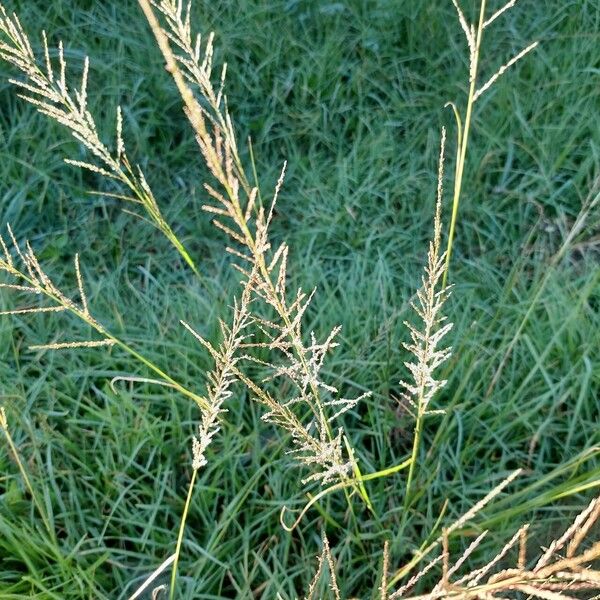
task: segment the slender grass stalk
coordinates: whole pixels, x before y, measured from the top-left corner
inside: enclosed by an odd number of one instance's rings
[[[464,118],[462,118],[460,112],[455,104],[450,102],[446,105],[452,107],[457,126],[457,138],[454,187],[452,206],[452,212],[446,249],[445,270],[442,280],[442,288],[446,287],[450,263],[454,242],[460,201],[461,197],[469,137],[472,123],[474,106],[479,97],[493,86],[496,80],[512,66],[537,46],[537,42],[531,44],[512,57],[509,61],[504,64],[482,85],[478,87],[478,81],[481,47],[484,30],[515,5],[517,0],[510,0],[502,7],[486,19],[486,0],[481,0],[477,27],[468,23],[459,5],[457,0],[452,0],[457,12],[459,21],[465,35],[469,51],[469,88]]]
[[[18,450],[11,435],[6,414],[4,407],[0,406],[0,427],[3,431],[5,435],[11,452],[21,474],[23,480],[33,500],[35,506],[39,514],[50,537],[55,540],[55,533],[51,525],[47,512],[44,508],[42,503],[38,497],[24,465],[22,461]]]
[[[17,68],[25,76],[24,80],[11,79],[10,82],[20,90],[19,96],[31,104],[42,114],[56,121],[71,131],[73,137],[81,143],[98,163],[79,160],[65,159],[66,163],[92,172],[122,184],[131,191],[132,196],[112,193],[106,195],[143,206],[149,218],[149,222],[162,232],[199,279],[202,277],[192,257],[163,216],[149,184],[139,165],[133,165],[128,158],[123,137],[123,121],[121,107],[117,109],[116,128],[116,152],[112,152],[100,139],[97,124],[87,105],[88,93],[89,58],[85,59],[80,89],[72,91],[69,87],[66,76],[67,66],[63,43],[59,43],[58,49],[60,74],[56,73],[51,61],[48,41],[45,31],[42,36],[45,62],[44,68],[40,68],[29,39],[16,15],[9,16],[4,6],[0,2],[0,58]]]
[[[421,437],[423,422],[423,415],[420,410],[417,415],[413,437],[413,442],[409,469],[406,482],[404,501],[404,511],[407,512],[410,506],[412,484],[414,476],[415,468],[418,458],[419,451],[421,443]]]
[[[484,26],[486,0],[481,0],[479,20],[477,30],[474,48],[471,49],[470,64],[470,81],[464,126],[458,121],[458,135],[456,154],[456,170],[451,218],[446,250],[445,268],[442,280],[442,288],[446,287],[448,273],[452,252],[459,205],[470,130],[476,90],[480,50]],[[458,112],[454,114],[458,119]]]
[[[190,482],[179,529],[172,571],[171,575],[169,595],[170,600],[174,600],[178,565],[186,524],[192,497],[198,469],[194,468],[192,473],[192,477]]]
[[[476,28],[468,23],[459,5],[457,0],[452,0],[457,12],[459,22],[466,38],[469,51],[469,89],[464,120],[455,104],[451,102],[446,105],[453,109],[457,127],[457,136],[454,187],[451,218],[446,250],[440,259],[439,252],[439,227],[443,170],[444,148],[444,135],[443,135],[438,178],[438,206],[436,210],[436,232],[434,242],[430,250],[428,270],[428,281],[424,279],[417,312],[423,318],[425,327],[422,333],[416,331],[408,324],[414,343],[406,347],[417,357],[417,362],[410,366],[416,385],[405,385],[415,400],[408,400],[417,410],[410,467],[407,479],[404,507],[406,512],[410,505],[412,485],[421,441],[424,419],[427,413],[427,406],[433,394],[444,382],[436,382],[432,376],[433,368],[448,357],[448,354],[435,357],[435,344],[431,347],[432,341],[444,331],[444,327],[436,334],[432,326],[435,321],[435,315],[443,303],[443,296],[447,287],[447,281],[455,234],[474,105],[478,98],[493,85],[496,80],[511,66],[536,47],[537,43],[531,44],[506,63],[484,84],[478,88],[478,74],[483,31],[505,12],[514,6],[517,0],[511,0],[493,14],[486,21],[486,0],[480,2],[478,23]],[[441,297],[435,290],[437,279],[441,274]],[[444,262],[437,273],[432,266],[439,261]]]

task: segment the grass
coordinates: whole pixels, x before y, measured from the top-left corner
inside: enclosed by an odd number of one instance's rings
[[[226,426],[214,443],[192,501],[179,572],[180,598],[294,598],[309,586],[324,517],[341,569],[344,595],[362,595],[378,586],[373,568],[388,537],[395,565],[406,560],[433,526],[447,497],[447,518],[461,514],[516,466],[527,471],[477,522],[495,530],[480,552],[513,534],[517,524],[532,519],[541,543],[591,497],[585,486],[600,479],[598,416],[600,370],[596,363],[599,315],[598,214],[593,212],[563,259],[552,262],[599,174],[600,135],[597,128],[600,11],[596,2],[522,1],[484,42],[484,57],[507,56],[536,38],[541,46],[482,98],[475,111],[450,279],[456,285],[449,306],[453,357],[443,370],[450,383],[434,404],[448,408],[446,416],[425,421],[420,468],[414,476],[410,526],[401,528],[403,475],[372,481],[368,488],[379,522],[354,503],[362,527],[347,532],[344,498],[328,497],[291,536],[279,527],[281,505],[302,506],[297,477],[289,477],[284,436],[260,423],[260,411],[242,392],[230,402]],[[290,242],[293,283],[320,288],[310,313],[310,328],[320,331],[342,324],[341,344],[328,368],[342,376],[341,384],[375,392],[346,421],[365,473],[401,462],[411,450],[411,420],[394,412],[404,367],[408,301],[417,284],[430,230],[439,124],[452,128],[452,115],[442,104],[465,96],[464,42],[449,5],[390,2],[206,2],[197,2],[197,22],[204,31],[216,30],[219,57],[229,62],[229,100],[243,139],[250,134],[265,190],[276,181],[282,159],[289,160],[289,177],[281,195],[273,231]],[[124,213],[112,199],[87,193],[102,186],[97,178],[63,165],[62,156],[77,156],[78,148],[61,130],[18,101],[3,76],[0,88],[0,198],[3,219],[38,248],[58,281],[72,281],[72,249],[80,251],[94,314],[195,390],[210,360],[177,323],[183,318],[209,339],[217,339],[217,317],[225,315],[236,283],[222,252],[223,241],[201,212],[203,172],[177,96],[135,2],[57,1],[47,5],[15,1],[26,29],[33,34],[43,28],[66,40],[69,59],[92,58],[90,102],[104,129],[111,132],[117,102],[122,103],[131,156],[147,166],[159,203],[205,275],[202,284],[189,275],[173,249],[150,225]],[[173,550],[190,477],[189,439],[198,418],[196,406],[160,387],[109,381],[125,373],[151,377],[120,351],[27,352],[27,345],[76,335],[68,321],[38,316],[0,320],[0,401],[6,408],[12,435],[53,532],[48,533],[8,451],[0,451],[0,598],[126,598]]]

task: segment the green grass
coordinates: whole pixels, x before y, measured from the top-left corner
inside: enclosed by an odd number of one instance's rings
[[[356,519],[347,514],[343,495],[327,497],[290,536],[278,525],[281,506],[299,507],[304,500],[281,435],[260,422],[261,411],[240,388],[230,403],[226,426],[216,439],[197,484],[184,541],[179,580],[181,598],[296,598],[305,590],[314,570],[323,518],[340,564],[344,594],[365,597],[375,588],[383,539],[392,539],[392,564],[400,566],[428,534],[448,498],[447,520],[465,510],[517,466],[526,473],[475,522],[494,529],[481,551],[500,545],[524,521],[531,520],[542,543],[594,493],[585,486],[600,479],[599,428],[600,367],[596,362],[600,321],[600,270],[598,266],[598,213],[592,213],[563,260],[551,263],[600,173],[599,76],[600,6],[592,0],[539,2],[522,0],[484,40],[483,69],[491,74],[515,50],[538,38],[541,46],[508,74],[478,103],[474,118],[451,275],[455,287],[449,305],[453,357],[444,370],[450,383],[433,404],[447,409],[446,416],[427,419],[408,525],[401,527],[404,473],[367,484],[378,520],[354,503]],[[217,34],[218,61],[228,60],[228,98],[242,139],[251,136],[263,190],[273,186],[283,159],[289,160],[289,176],[281,196],[273,231],[290,242],[293,284],[318,287],[307,330],[323,331],[342,324],[341,345],[327,367],[342,388],[371,389],[374,395],[345,419],[365,473],[401,462],[411,450],[412,420],[395,412],[404,366],[408,302],[419,281],[433,210],[439,127],[446,123],[453,144],[452,116],[443,103],[465,98],[464,40],[449,3],[376,1],[320,2],[197,2],[196,24]],[[33,244],[58,279],[76,287],[70,264],[75,251],[80,252],[94,314],[184,383],[201,392],[209,357],[178,324],[182,318],[211,339],[218,339],[217,319],[226,315],[237,281],[223,252],[224,241],[200,209],[205,174],[173,86],[135,1],[57,0],[51,3],[13,2],[32,37],[43,28],[64,40],[72,63],[91,55],[90,104],[104,132],[112,132],[117,102],[123,105],[130,156],[143,164],[169,222],[198,262],[206,278],[199,284],[168,243],[150,225],[123,212],[115,200],[87,194],[104,183],[63,164],[62,157],[79,157],[79,148],[65,133],[16,98],[3,65],[0,87],[0,202],[2,219]],[[152,376],[119,351],[29,352],[27,346],[86,333],[67,319],[35,315],[28,318],[4,317],[0,322],[0,403],[6,407],[11,431],[52,528],[48,533],[5,446],[0,446],[0,598],[125,598],[173,551],[191,472],[190,438],[198,418],[196,405],[160,387],[110,382],[118,374]],[[12,297],[2,291],[1,311],[12,307]]]

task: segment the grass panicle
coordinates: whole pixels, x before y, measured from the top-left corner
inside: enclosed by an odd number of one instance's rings
[[[150,186],[140,167],[131,163],[126,152],[123,137],[123,121],[121,107],[117,109],[116,124],[116,148],[112,151],[101,141],[95,119],[88,108],[88,95],[89,57],[85,58],[82,77],[79,89],[71,90],[67,81],[67,66],[63,41],[58,44],[58,68],[52,61],[46,33],[42,35],[44,61],[41,66],[33,50],[31,43],[16,14],[9,15],[4,6],[0,4],[0,57],[23,74],[23,79],[10,79],[11,83],[19,89],[19,97],[33,105],[40,113],[61,124],[85,147],[95,162],[66,159],[68,164],[85,169],[122,185],[131,195],[116,195],[123,200],[141,205],[152,222],[167,238],[190,267],[198,274],[197,267],[189,254],[163,216]]]
[[[408,322],[404,322],[411,336],[411,343],[404,344],[405,349],[412,355],[413,361],[404,362],[412,377],[412,382],[400,381],[405,391],[403,399],[415,415],[415,424],[411,462],[408,473],[405,496],[405,511],[409,506],[411,487],[419,452],[423,423],[426,416],[441,412],[429,410],[430,402],[438,391],[445,385],[446,381],[436,379],[436,371],[451,355],[451,349],[440,347],[442,341],[452,328],[452,323],[447,323],[442,311],[450,289],[439,285],[447,269],[445,254],[441,252],[441,236],[442,228],[441,215],[442,205],[446,131],[442,129],[438,173],[437,197],[435,210],[433,239],[430,243],[427,261],[421,287],[410,306],[422,322],[418,328]]]
[[[453,109],[457,127],[457,138],[454,189],[452,207],[452,212],[445,256],[445,269],[442,286],[446,286],[447,279],[454,242],[460,200],[462,191],[468,144],[472,121],[475,102],[486,92],[490,89],[500,76],[537,46],[539,42],[534,42],[519,52],[506,63],[501,66],[484,84],[479,85],[479,73],[481,48],[484,30],[490,26],[516,4],[516,0],[509,1],[490,16],[486,17],[487,0],[481,0],[480,5],[478,24],[468,22],[457,0],[452,0],[461,27],[467,42],[468,52],[468,59],[469,87],[465,111],[461,113],[454,102],[450,102],[446,105]]]
[[[285,241],[273,250],[269,234],[277,199],[284,182],[286,167],[284,163],[268,207],[257,203],[259,189],[248,185],[224,91],[225,71],[223,67],[217,89],[212,82],[213,35],[209,36],[203,50],[201,36],[193,36],[190,21],[191,2],[185,11],[181,2],[140,0],[140,4],[184,102],[185,110],[196,135],[196,139],[207,167],[222,190],[205,183],[206,191],[212,202],[202,207],[215,217],[212,223],[228,236],[232,244],[226,250],[242,262],[235,267],[244,275],[246,285],[252,296],[256,324],[266,341],[245,346],[263,347],[283,357],[284,363],[268,362],[262,364],[273,371],[269,379],[286,378],[294,387],[297,394],[284,401],[271,395],[253,382],[248,388],[267,409],[263,419],[290,432],[294,447],[291,451],[301,464],[310,468],[312,472],[303,479],[303,483],[318,482],[322,484],[351,478],[353,462],[345,455],[343,427],[332,428],[332,422],[369,394],[363,394],[353,399],[339,397],[337,388],[325,382],[320,375],[326,354],[335,346],[336,328],[320,343],[312,333],[309,344],[305,341],[302,328],[303,318],[316,291],[308,293],[299,288],[290,294],[287,270],[289,248]],[[272,317],[259,313],[258,303],[274,313]],[[309,411],[307,420],[300,418],[297,413],[300,407]],[[164,17],[164,26],[159,22],[153,7]],[[198,101],[190,86],[199,94]],[[256,362],[250,355],[245,355],[248,360]]]

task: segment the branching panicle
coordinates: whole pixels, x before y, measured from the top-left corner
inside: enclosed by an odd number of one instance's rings
[[[78,289],[79,301],[74,300],[56,285],[41,265],[29,242],[25,242],[23,251],[10,226],[7,226],[12,252],[2,235],[0,235],[0,271],[6,274],[11,281],[0,283],[0,287],[35,298],[35,306],[27,306],[4,311],[2,315],[21,315],[33,313],[63,312],[69,313],[90,327],[101,337],[96,340],[80,340],[58,341],[30,346],[30,350],[55,350],[117,346],[160,377],[160,383],[176,390],[194,401],[202,408],[208,407],[207,400],[180,384],[138,351],[114,335],[90,313],[88,299],[86,293],[78,255],[74,258],[74,271]],[[49,302],[49,306],[40,305],[40,299]]]
[[[311,334],[308,344],[301,325],[314,293],[307,294],[300,289],[291,294],[287,284],[288,245],[283,244],[273,251],[269,231],[277,199],[284,182],[286,168],[284,164],[269,205],[265,208],[258,200],[260,196],[257,188],[248,184],[224,93],[225,67],[221,72],[217,86],[213,85],[213,34],[205,41],[191,29],[191,4],[173,0],[139,0],[143,9],[184,101],[186,113],[193,127],[202,156],[219,189],[207,183],[205,187],[210,200],[203,208],[214,216],[213,224],[230,238],[232,245],[227,250],[242,261],[236,267],[244,276],[246,286],[253,298],[260,301],[253,310],[253,319],[265,342],[244,344],[248,348],[259,345],[268,348],[275,358],[260,365],[272,371],[263,381],[284,377],[294,385],[293,397],[285,399],[275,398],[236,369],[257,400],[268,409],[262,419],[286,430],[291,434],[293,445],[291,452],[301,464],[311,468],[311,473],[303,481],[324,483],[350,477],[352,465],[342,446],[343,431],[339,426],[332,430],[332,422],[367,395],[352,400],[339,397],[338,390],[323,380],[321,373],[326,354],[334,347],[337,328],[321,343]],[[309,409],[308,419],[298,417],[300,405]],[[160,14],[163,23],[158,22],[153,7]],[[247,355],[246,360],[258,362]]]
[[[516,5],[517,0],[509,0],[490,16],[486,18],[486,0],[480,0],[479,19],[477,23],[469,23],[460,7],[459,0],[451,0],[456,10],[459,23],[467,42],[469,53],[468,61],[469,69],[469,90],[465,110],[461,113],[454,102],[449,102],[445,105],[452,107],[456,121],[457,131],[456,160],[452,214],[445,258],[446,268],[443,278],[443,287],[445,287],[451,258],[459,205],[461,196],[463,176],[474,106],[478,99],[493,86],[496,80],[537,46],[537,42],[531,44],[519,52],[497,70],[483,85],[479,85],[479,66],[480,52],[484,31],[506,12]]]
[[[7,228],[13,249],[11,253],[5,239],[0,234],[0,244],[4,256],[0,260],[0,270],[6,273],[16,283],[4,283],[2,286],[35,297],[36,305],[4,311],[4,314],[20,314],[46,312],[59,312],[68,311],[74,314],[102,335],[106,337],[106,331],[90,313],[79,262],[79,256],[75,255],[74,266],[79,292],[79,302],[73,300],[55,285],[50,277],[43,269],[29,242],[25,242],[25,250],[22,250],[9,224]],[[36,350],[44,348],[72,348],[99,345],[111,345],[114,341],[105,337],[101,340],[86,340],[79,342],[63,342],[31,347]],[[39,306],[39,298],[44,298],[52,302],[50,306]]]
[[[116,149],[114,153],[101,141],[95,120],[88,107],[88,91],[89,59],[85,57],[80,87],[71,91],[67,82],[67,68],[62,41],[58,45],[59,76],[55,75],[46,33],[42,33],[43,59],[39,65],[28,37],[16,15],[9,15],[0,3],[0,58],[12,65],[23,75],[23,79],[13,79],[9,81],[20,90],[19,97],[33,105],[39,112],[66,127],[71,133],[90,153],[97,162],[64,159],[68,164],[90,171],[117,182],[129,189],[133,196],[118,196],[142,205],[154,224],[169,240],[192,269],[196,271],[195,264],[162,215],[152,191],[139,167],[132,165],[127,156],[123,139],[123,123],[121,109],[117,110],[116,127]]]
[[[238,351],[250,336],[246,331],[252,323],[252,316],[249,310],[250,299],[249,286],[245,285],[240,301],[235,303],[233,309],[233,317],[231,327],[223,321],[220,322],[223,339],[218,348],[214,346],[190,327],[187,323],[182,321],[182,325],[208,350],[214,361],[215,367],[207,375],[207,400],[209,405],[201,410],[201,421],[198,428],[198,434],[193,439],[193,469],[197,470],[206,465],[207,461],[205,456],[207,448],[220,428],[219,420],[221,415],[228,410],[222,407],[232,394],[230,389],[237,379],[236,374],[236,366],[240,359]]]
[[[405,509],[410,501],[411,486],[420,446],[423,421],[426,416],[441,411],[429,411],[429,405],[435,395],[447,382],[436,378],[436,369],[450,357],[451,349],[439,346],[453,325],[447,322],[442,310],[450,289],[440,284],[446,270],[445,254],[441,253],[441,212],[443,189],[446,132],[443,127],[441,139],[438,172],[437,196],[434,223],[434,234],[429,246],[429,251],[421,288],[417,291],[416,300],[411,302],[411,306],[421,322],[419,328],[408,322],[404,323],[410,333],[411,342],[404,344],[405,349],[412,355],[413,359],[404,363],[413,378],[410,382],[401,380],[400,384],[404,389],[403,399],[408,406],[412,407],[416,419],[411,460],[405,494]]]
[[[443,191],[444,155],[446,134],[443,128],[441,143],[439,164],[437,197],[434,224],[434,235],[429,247],[427,263],[422,280],[422,286],[416,294],[416,301],[411,302],[411,306],[422,323],[418,328],[410,323],[404,322],[411,335],[411,342],[403,346],[416,358],[411,362],[404,362],[412,376],[412,382],[401,381],[401,384],[407,392],[404,396],[405,400],[414,408],[418,418],[426,414],[431,400],[436,393],[445,385],[446,381],[436,379],[435,372],[438,367],[449,358],[451,352],[449,348],[440,348],[440,343],[452,327],[452,323],[446,323],[446,318],[441,312],[450,291],[446,288],[440,288],[440,282],[445,270],[445,256],[441,251],[441,207]]]

